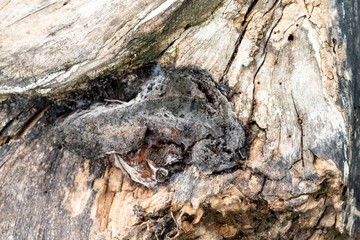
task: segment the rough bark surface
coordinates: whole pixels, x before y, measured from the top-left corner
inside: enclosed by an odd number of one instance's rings
[[[358,2],[320,0],[222,0],[200,1],[191,0],[113,1],[9,1],[0,4],[0,211],[0,239],[279,239],[341,239],[355,237],[360,225],[357,176],[359,154],[358,137],[359,74],[357,70],[359,37]],[[172,77],[164,87],[178,90],[153,90],[147,88],[159,75],[159,64],[170,72],[181,72],[177,79],[184,85],[176,85]],[[193,132],[176,132],[189,125],[182,125],[183,118],[194,125]],[[138,180],[139,176],[152,181],[150,185]],[[154,157],[168,160],[153,163],[150,158]],[[166,178],[160,181],[157,172]],[[170,115],[168,123],[164,114]]]

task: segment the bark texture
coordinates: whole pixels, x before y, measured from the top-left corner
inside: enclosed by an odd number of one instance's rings
[[[9,1],[0,4],[0,210],[0,239],[270,239],[341,239],[355,237],[359,228],[358,175],[359,144],[358,137],[359,73],[356,66],[359,59],[358,2],[319,0],[221,0],[199,1],[192,0],[86,1]],[[181,72],[178,86],[171,77],[165,88],[178,90],[152,90],[147,87],[159,76],[159,64],[167,71]],[[157,159],[169,159],[161,164],[161,174],[169,177],[160,181],[149,161],[140,166],[153,153]],[[177,133],[177,128],[181,130],[183,118],[194,124],[193,131]],[[135,179],[145,175],[153,180],[149,186]],[[152,176],[141,172],[145,164]],[[129,166],[136,167],[137,174],[129,172]],[[191,84],[186,85],[188,78],[193,78]],[[165,122],[167,113],[172,120]]]

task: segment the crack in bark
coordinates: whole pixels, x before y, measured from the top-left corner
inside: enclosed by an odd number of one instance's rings
[[[163,51],[159,54],[160,57],[159,58],[163,56],[166,51],[174,45],[176,41],[180,39],[183,33],[188,30],[188,29],[192,27],[191,24],[189,27],[185,29],[184,27],[183,30],[173,41],[169,43],[167,47],[165,47]]]
[[[271,37],[274,30],[279,23],[283,16],[283,11],[281,11],[281,15],[274,25],[271,29],[269,35],[266,40],[263,48],[262,55],[264,55],[264,57],[262,61],[256,71],[253,78],[253,98],[252,103],[253,103],[251,107],[249,119],[253,119],[255,100],[255,95],[256,89],[255,80],[260,70],[264,64],[266,60],[267,53],[266,50]],[[277,5],[278,1],[276,1],[269,11],[266,12],[263,16],[265,15],[273,9]]]
[[[243,22],[242,21],[241,25],[244,25],[248,17],[256,5],[258,1],[259,0],[253,0],[250,5],[246,13],[245,14]]]
[[[300,143],[300,159],[302,162],[302,166],[305,167],[303,156],[304,147],[303,138],[304,135],[303,130],[303,121],[301,117],[296,105],[295,102],[292,92],[291,91],[291,96],[294,107],[297,117],[297,123],[300,129],[301,136]]]
[[[269,41],[272,35],[273,31],[277,26],[281,20],[283,16],[283,10],[282,8],[281,15],[274,25],[273,28],[271,28],[269,35],[266,41],[263,49],[263,53],[261,54],[264,54],[267,47]],[[276,5],[275,3],[274,6]]]
[[[301,19],[305,19],[306,17],[306,15],[304,15],[299,17],[294,21],[295,22],[291,24],[284,30],[283,35],[285,35],[288,31],[289,29],[295,25],[296,27],[296,23],[300,21]]]
[[[21,126],[18,129],[15,133],[11,135],[7,134],[4,134],[9,128],[14,127],[13,125],[16,120],[24,113],[32,111],[30,110],[35,107],[35,104],[32,104],[32,105],[16,114],[11,120],[7,122],[0,132],[0,146],[6,145],[7,144],[14,140],[18,140],[26,135],[35,125],[44,115],[49,109],[51,107],[47,106],[39,110],[34,114]],[[16,127],[15,125],[15,129],[16,131]]]
[[[303,160],[301,159],[299,159],[297,160],[291,164],[291,165],[288,169],[289,171],[293,169],[293,167],[299,162]],[[304,164],[302,164],[303,166],[304,168]]]
[[[318,227],[319,227],[320,224],[322,219],[324,218],[326,212],[329,207],[325,207],[320,216],[315,226]],[[325,206],[326,204],[327,198],[325,195],[324,204]],[[336,217],[336,214],[335,215]]]
[[[1,130],[0,132],[0,136],[6,131],[7,131],[8,128],[11,127],[12,123],[17,119],[26,111],[30,111],[30,109],[32,109],[35,105],[36,104],[32,104],[32,105],[25,109],[21,111],[17,114],[9,121],[6,124]]]
[[[261,173],[256,173],[263,177],[263,182],[260,190],[257,195],[257,196],[261,195],[264,189],[266,183],[268,179],[268,177],[267,177]]]
[[[232,2],[233,1],[228,1],[228,2],[224,8],[223,15],[225,13],[229,6]]]
[[[47,106],[46,107],[40,110],[33,115],[25,124],[19,132],[15,135],[13,139],[16,140],[17,140],[25,136],[35,125],[44,115],[49,109],[51,107]]]
[[[238,53],[238,50],[247,30],[247,28],[251,19],[248,22],[248,17],[254,8],[258,1],[259,0],[253,0],[248,9],[241,24],[242,28],[243,27],[242,31],[239,35],[235,43],[234,49],[232,54],[222,75],[219,82],[221,82],[220,83],[225,81],[225,77],[229,71],[229,70],[235,59]]]
[[[312,17],[312,14],[315,8],[319,6],[320,5],[314,5],[314,0],[311,5],[309,4],[311,7],[311,9],[309,13],[308,3],[307,5],[305,0],[303,0],[304,5],[307,13],[309,16],[308,18],[310,22],[310,18]]]
[[[277,4],[278,2],[279,4],[279,0],[276,0],[273,5],[269,8],[270,9],[266,11],[263,15],[263,17],[273,10]]]
[[[252,103],[250,111],[249,119],[250,121],[253,117],[255,106],[255,97],[256,89],[256,85],[255,81],[258,74],[264,64],[266,60],[267,53],[265,52],[264,56],[261,63],[260,64],[255,73],[253,79],[253,88]]]
[[[56,2],[51,3],[44,6],[26,15],[12,23],[6,26],[5,28],[7,28],[25,19],[26,18],[27,18],[35,14],[40,12],[45,9],[53,5],[54,5],[58,4],[57,0]]]

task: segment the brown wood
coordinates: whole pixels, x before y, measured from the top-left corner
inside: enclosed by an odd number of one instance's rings
[[[108,1],[104,3],[93,1],[34,2],[10,0],[0,4],[0,160],[0,239],[278,239],[336,239],[355,238],[359,228],[358,183],[358,87],[358,6],[356,2],[317,0],[296,1],[226,0]],[[93,118],[75,129],[79,136],[86,132],[97,134],[69,147],[70,137],[58,133],[73,123],[68,120],[85,110],[95,115],[113,108],[124,109],[132,105],[138,93],[159,74],[163,67],[165,72],[200,69],[195,77],[210,84],[191,88],[190,93],[164,92],[177,100],[184,96],[200,101],[207,98],[204,108],[211,107],[223,114],[234,114],[246,137],[238,137],[240,154],[236,155],[234,149],[226,150],[234,130],[226,130],[230,117],[222,122],[223,129],[217,140],[227,142],[220,148],[199,146],[196,151],[211,150],[208,164],[218,163],[211,156],[229,153],[238,164],[209,168],[192,156],[192,145],[183,157],[186,161],[166,179],[147,186],[132,180],[134,175],[119,167],[114,156],[122,142],[112,148],[112,134],[124,127],[122,115],[114,111],[102,118]],[[209,115],[201,119],[210,136],[220,128]],[[166,156],[172,148],[161,142],[156,156]],[[153,145],[146,145],[146,151],[138,152],[134,148],[129,156],[139,159],[138,153],[143,153],[142,162]],[[162,129],[155,136],[168,139],[173,135]],[[123,135],[128,139],[142,135],[134,130]],[[215,92],[226,104],[214,100],[209,92]],[[147,113],[152,120],[164,110]],[[107,145],[106,153],[98,150],[97,144]],[[176,140],[180,145],[189,139],[184,136]],[[196,129],[191,138],[202,134]],[[181,79],[192,76],[186,73]],[[185,100],[179,106],[186,107]],[[165,99],[162,94],[157,101]]]

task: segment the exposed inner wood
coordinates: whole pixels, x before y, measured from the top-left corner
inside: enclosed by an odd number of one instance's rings
[[[323,0],[225,0],[197,1],[193,0],[111,1],[104,3],[93,1],[63,1],[59,2],[25,1],[19,2],[8,0],[0,4],[0,182],[0,237],[6,239],[189,239],[326,239],[343,238],[348,234],[355,236],[360,224],[356,188],[352,178],[357,177],[358,96],[352,93],[359,87],[354,79],[359,75],[354,69],[358,58],[350,54],[359,51],[355,44],[357,37],[347,30],[354,28],[356,16],[356,4]],[[73,114],[84,110],[98,114],[101,109],[126,108],[160,69],[157,64],[167,67],[199,69],[233,105],[236,118],[246,131],[242,155],[247,159],[238,159],[239,167],[205,173],[195,162],[182,167],[171,181],[164,181],[155,188],[149,188],[131,180],[131,176],[117,167],[113,157],[119,149],[113,149],[100,158],[94,158],[72,152],[56,139],[55,131]],[[119,129],[106,128],[106,121],[90,123],[105,126],[104,133],[110,135]],[[109,121],[122,123],[119,114],[109,115]],[[348,9],[348,13],[341,12],[341,8]],[[97,149],[90,143],[88,149]],[[105,138],[101,142],[111,142]]]

